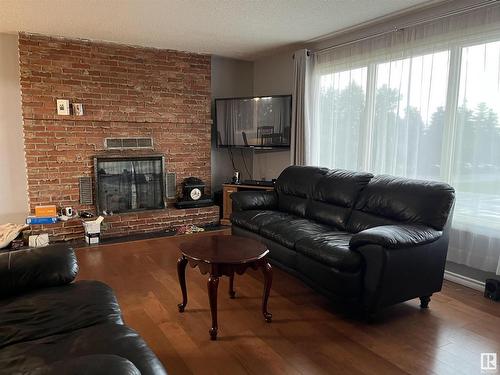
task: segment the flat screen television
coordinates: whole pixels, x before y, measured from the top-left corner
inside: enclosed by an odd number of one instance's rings
[[[217,145],[220,147],[239,147],[270,148],[290,148],[291,112],[291,95],[281,95],[279,96],[268,96],[241,98],[224,98],[215,100],[215,118],[217,133]]]

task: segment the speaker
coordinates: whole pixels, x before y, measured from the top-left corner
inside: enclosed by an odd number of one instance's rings
[[[495,301],[499,301],[500,299],[500,280],[492,279],[487,279],[485,283],[485,290],[484,295],[485,297]]]

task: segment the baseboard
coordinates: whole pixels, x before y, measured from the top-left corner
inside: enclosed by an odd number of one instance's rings
[[[449,281],[480,291],[483,292],[485,287],[485,283],[465,276],[455,273],[449,271],[445,271],[444,278]]]

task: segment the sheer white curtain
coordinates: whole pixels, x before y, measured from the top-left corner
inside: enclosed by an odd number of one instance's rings
[[[346,168],[418,178],[446,181],[456,188],[457,198],[448,259],[472,267],[500,274],[500,123],[498,117],[500,113],[500,6],[492,6],[463,15],[451,17],[327,51],[313,54],[311,61],[310,88],[306,103],[308,117],[306,124],[306,164],[336,168]]]
[[[301,49],[294,53],[293,96],[292,94],[292,118],[291,141],[291,165],[305,165],[305,132],[306,110],[305,102],[308,88],[308,77],[310,76],[309,67],[309,51],[306,49]]]
[[[500,137],[498,116],[500,112],[500,41],[477,43],[462,48],[455,134],[457,152],[453,158],[450,182],[457,190],[457,207],[455,215],[455,233],[450,242],[450,260],[500,274]]]

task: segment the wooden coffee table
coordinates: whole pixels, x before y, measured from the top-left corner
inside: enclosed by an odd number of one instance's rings
[[[267,307],[272,281],[272,268],[265,258],[269,251],[265,245],[253,239],[230,235],[217,235],[215,236],[206,236],[181,243],[180,248],[182,254],[177,263],[178,276],[183,298],[182,303],[178,305],[179,311],[184,313],[187,303],[187,293],[185,275],[186,266],[188,262],[192,268],[197,267],[203,275],[209,273],[207,286],[212,319],[212,326],[209,332],[211,340],[216,340],[218,328],[217,319],[217,294],[219,277],[226,276],[230,277],[229,290],[230,298],[235,298],[234,283],[234,274],[242,275],[249,268],[256,269],[261,268],[265,277],[262,305],[262,312],[266,321],[271,322],[272,314],[268,312]]]

